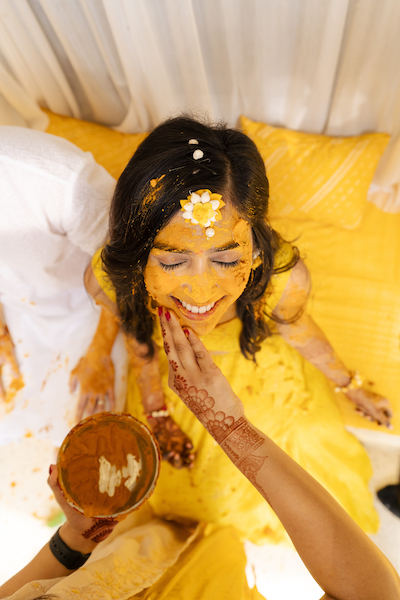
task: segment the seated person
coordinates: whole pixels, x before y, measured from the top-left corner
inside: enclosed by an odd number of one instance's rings
[[[173,313],[160,307],[159,311],[164,342],[169,346],[169,382],[172,388],[219,445],[227,457],[273,509],[285,528],[307,568],[325,593],[324,600],[400,600],[400,579],[390,563],[322,486],[317,482],[247,418],[243,405],[201,341],[191,329],[181,327]],[[0,588],[0,598],[14,600],[46,598],[41,592],[49,592],[52,598],[119,598],[207,600],[211,598],[262,599],[256,589],[249,590],[243,579],[241,587],[237,585],[240,547],[234,542],[218,546],[218,529],[190,539],[190,533],[169,565],[165,561],[157,573],[155,566],[147,577],[146,564],[163,560],[163,544],[151,535],[151,520],[131,545],[118,545],[118,537],[129,536],[129,531],[118,533],[124,522],[114,529],[109,538],[97,545],[94,537],[102,525],[77,513],[67,505],[57,486],[57,472],[54,466],[48,481],[66,515],[67,521],[52,539],[29,564]],[[146,552],[138,556],[139,538],[145,538]],[[159,520],[155,520],[152,527],[159,527]],[[166,527],[176,527],[171,521]],[[212,539],[216,544],[206,545]],[[214,545],[218,552],[213,554]]]
[[[248,417],[329,491],[367,533],[377,532],[378,519],[367,484],[372,472],[367,454],[356,438],[346,431],[328,379],[342,390],[364,416],[390,428],[391,408],[386,399],[363,388],[354,374],[350,373],[305,308],[310,287],[309,273],[296,248],[285,242],[268,224],[268,184],[264,163],[253,142],[244,134],[222,126],[210,127],[189,118],[177,118],[161,124],[142,142],[119,179],[111,206],[109,239],[103,250],[97,253],[86,273],[87,290],[119,318],[126,337],[131,365],[128,387],[127,408],[132,415],[150,424],[165,457],[158,485],[150,501],[156,513],[227,525],[234,524],[253,542],[283,541],[287,538],[280,523],[252,486],[242,481],[232,464],[168,386],[168,349],[155,322],[156,307],[164,305],[176,311],[181,322],[196,331],[243,403]],[[100,333],[100,347],[105,345]]]
[[[0,131],[0,205],[2,217],[0,227],[0,372],[0,443],[13,442],[27,435],[49,439],[58,445],[76,420],[77,400],[68,391],[69,373],[87,350],[99,321],[99,311],[86,293],[83,283],[83,274],[92,254],[105,240],[108,224],[109,205],[116,182],[93,158],[91,154],[56,136],[24,128],[1,126]],[[73,384],[80,382],[82,395],[88,404],[87,394],[104,403],[103,408],[111,409],[114,405],[113,387],[108,385],[112,364],[107,358],[102,363],[103,375],[89,381],[83,369],[75,370]]]

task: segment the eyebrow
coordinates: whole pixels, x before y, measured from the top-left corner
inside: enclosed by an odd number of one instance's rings
[[[153,248],[163,251],[181,254],[194,254],[192,251],[180,248],[175,247],[168,244],[160,243],[154,243]],[[222,252],[237,248],[240,244],[233,242],[218,248],[213,247],[209,251],[209,253]]]

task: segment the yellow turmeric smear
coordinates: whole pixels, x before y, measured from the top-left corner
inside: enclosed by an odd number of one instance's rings
[[[119,330],[119,320],[106,309],[103,309],[101,314],[97,330],[90,346],[85,356],[81,358],[77,365],[71,373],[71,383],[75,378],[79,381],[81,394],[91,393],[94,394],[105,394],[109,392],[114,380],[114,373],[113,364],[110,358],[111,351],[117,334]]]
[[[149,189],[145,195],[143,201],[143,205],[146,206],[154,201],[160,192],[162,187],[160,183],[163,179],[164,179],[165,175],[162,175],[158,178],[153,179],[150,181],[150,185]]]
[[[5,395],[5,402],[9,403],[12,401],[19,390],[24,387],[24,383],[23,378],[19,371],[14,349],[14,345],[8,330],[7,326],[2,326],[3,333],[0,336],[0,356],[2,357],[3,363],[10,366],[12,373],[12,378]]]
[[[17,376],[19,377],[13,379],[10,384],[6,392],[5,401],[7,403],[11,403],[18,391],[24,387],[24,381],[22,375]]]

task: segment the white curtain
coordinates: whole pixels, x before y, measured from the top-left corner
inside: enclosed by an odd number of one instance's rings
[[[378,169],[368,198],[386,211],[400,212],[400,3],[396,0],[221,0],[0,0],[0,123],[46,129],[47,120],[38,106],[45,106],[55,112],[109,125],[125,132],[147,131],[165,118],[187,111],[235,125],[240,114],[272,124],[305,131],[338,135],[352,135],[370,131],[386,131],[393,137]]]

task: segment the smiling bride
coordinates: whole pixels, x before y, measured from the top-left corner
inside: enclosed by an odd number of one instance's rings
[[[267,223],[269,190],[264,164],[253,142],[242,133],[222,126],[211,127],[186,117],[170,120],[157,127],[141,144],[118,181],[111,208],[109,242],[96,253],[85,277],[87,289],[103,308],[103,321],[91,346],[108,351],[120,325],[124,333],[130,361],[127,407],[130,413],[149,424],[158,439],[164,461],[151,505],[159,515],[218,524],[233,524],[248,540],[282,542],[286,535],[275,514],[241,473],[234,469],[215,441],[168,385],[169,346],[164,343],[156,314],[161,305],[176,315],[183,328],[197,333],[243,403],[250,419],[326,488],[366,532],[375,532],[379,524],[367,483],[372,473],[368,457],[358,440],[345,430],[329,380],[346,394],[364,416],[390,427],[391,408],[387,400],[364,390],[359,378],[345,367],[324,335],[305,310],[310,287],[310,277],[297,249],[280,237]],[[217,428],[230,426],[208,408]],[[95,404],[86,408],[87,412],[100,410]],[[95,370],[97,365],[87,362],[86,368]]]

